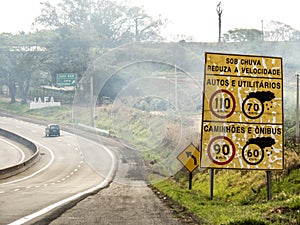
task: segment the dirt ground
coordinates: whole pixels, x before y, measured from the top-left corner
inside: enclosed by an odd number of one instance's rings
[[[97,224],[106,225],[115,225],[120,224],[124,225],[139,224],[147,225],[158,224],[173,225],[178,224],[186,224],[191,221],[190,218],[178,218],[175,212],[172,212],[160,199],[156,197],[152,190],[145,185],[131,186],[126,186],[115,183],[112,183],[110,187],[101,191],[97,194],[89,197],[80,202],[75,206],[64,213],[59,217],[50,223],[52,225],[70,225],[68,224],[77,225],[86,224],[93,225]],[[197,223],[188,223],[192,225]]]

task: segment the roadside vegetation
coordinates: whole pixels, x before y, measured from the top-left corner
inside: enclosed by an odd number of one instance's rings
[[[153,182],[153,186],[154,192],[168,204],[175,202],[180,205],[186,211],[194,216],[200,224],[268,224],[300,224],[300,146],[289,143],[285,147],[285,169],[282,171],[272,171],[272,200],[267,202],[266,171],[215,170],[214,191],[213,200],[210,200],[210,179],[208,170],[202,171],[197,169],[193,172],[192,189],[189,191],[189,175],[186,169],[182,168],[175,174],[169,177],[165,176],[164,172],[158,173],[159,169],[164,170],[164,167],[153,167],[153,163],[159,165],[159,161],[163,156],[156,152],[150,154],[146,151],[144,154],[146,164],[154,174],[162,179],[158,182]],[[19,100],[11,104],[8,98],[0,98],[0,107],[2,112],[36,118],[46,121],[54,121],[58,123],[67,125],[72,123],[72,107],[69,105],[62,107],[52,107],[32,110],[25,104],[21,104]],[[102,128],[111,127],[110,114],[107,106],[106,110],[98,110],[95,116],[102,118],[103,123],[98,121],[96,125]],[[143,127],[139,125],[144,123],[136,123],[132,129],[139,131],[140,135],[147,135],[147,131]],[[172,141],[171,133],[168,140]]]
[[[31,110],[30,111],[29,104],[21,104],[20,102],[21,100],[11,103],[9,99],[4,97],[0,97],[0,107],[1,111],[5,113],[25,116],[43,120],[44,121],[50,121],[48,122],[54,121],[58,122],[58,123],[67,125],[72,123],[72,119],[71,108],[70,106],[50,107],[46,108]]]
[[[295,74],[299,73],[300,32],[288,25],[275,21],[265,24],[264,31],[252,29],[235,29],[223,34],[221,43],[197,43],[183,35],[169,43],[161,35],[167,21],[161,16],[154,18],[147,14],[143,8],[120,5],[116,1],[102,0],[62,0],[62,4],[52,4],[48,1],[42,2],[41,14],[33,21],[33,29],[31,33],[20,32],[16,34],[0,33],[0,88],[0,112],[35,118],[45,123],[53,122],[65,125],[80,123],[109,131],[111,138],[115,138],[131,147],[141,149],[149,174],[149,178],[156,193],[166,202],[177,202],[187,211],[197,217],[201,224],[223,225],[244,224],[300,224],[300,146],[295,144],[296,117],[295,113],[296,79]],[[267,201],[266,176],[264,171],[215,170],[214,199],[209,199],[209,172],[196,169],[193,174],[193,183],[192,190],[188,189],[188,173],[175,158],[178,153],[173,149],[182,150],[190,143],[196,143],[199,139],[199,124],[202,101],[201,91],[204,65],[204,52],[214,52],[238,54],[277,56],[283,58],[284,124],[285,167],[283,171],[272,172],[272,201]],[[62,86],[56,76],[61,73],[76,73],[76,89],[82,91],[75,112],[72,106],[75,92]],[[62,102],[62,106],[30,110],[28,102],[36,98],[54,96],[55,101]],[[93,116],[92,109],[91,90],[96,102]],[[177,103],[181,106],[179,111]]]
[[[154,185],[161,194],[178,202],[183,206],[191,213],[195,215],[205,224],[287,224],[300,224],[300,159],[299,155],[293,154],[286,157],[286,161],[289,162],[289,157],[293,157],[293,161],[297,161],[297,168],[291,169],[287,175],[287,169],[279,172],[272,172],[272,200],[267,202],[266,171],[245,171],[223,170],[217,170],[215,175],[214,186],[214,195],[213,200],[210,200],[210,195],[209,191],[210,179],[208,171],[201,172],[195,171],[193,175],[193,181],[192,190],[188,190],[188,172],[183,169],[173,177]],[[291,149],[286,149],[286,156],[291,153]]]

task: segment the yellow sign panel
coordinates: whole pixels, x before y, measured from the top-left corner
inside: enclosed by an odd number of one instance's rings
[[[276,57],[253,56],[249,55],[238,55],[228,54],[210,53],[206,53],[206,57],[205,72],[207,75],[212,74],[216,74],[222,76],[240,76],[266,78],[282,78],[283,74],[282,73],[282,58]]]
[[[192,172],[199,166],[200,154],[198,149],[191,143],[191,144],[178,155],[177,158],[186,168],[188,170],[191,172]]]
[[[282,68],[282,59],[278,57],[272,57],[210,53],[206,53],[205,57],[205,70],[202,127],[202,142],[200,167],[219,168],[256,169],[283,169],[283,111]]]
[[[205,96],[203,100],[204,104],[204,120],[226,120],[239,122],[262,123],[282,123],[282,80],[278,79],[264,78],[235,77],[208,75],[207,74],[204,81],[205,83]],[[216,80],[225,84],[224,86],[215,84]]]

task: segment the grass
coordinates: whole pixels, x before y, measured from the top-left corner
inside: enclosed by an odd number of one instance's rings
[[[7,112],[14,113],[18,113],[22,114],[27,112],[29,109],[29,105],[23,105],[18,102],[14,103],[10,103],[9,99],[5,98],[1,98],[0,101],[0,108],[6,111]]]
[[[30,104],[21,104],[20,102],[10,103],[9,99],[5,98],[0,98],[0,109],[1,109],[6,112],[12,114],[16,114],[26,116],[30,116],[41,119],[49,121],[55,121],[55,122],[63,124],[72,123],[71,109],[68,106],[52,107],[38,109],[30,110],[29,105]]]
[[[285,176],[277,181],[273,179],[272,188],[273,201],[267,201],[267,193],[266,186],[262,186],[265,182],[265,175],[263,171],[243,171],[219,170],[215,175],[213,200],[209,199],[210,194],[209,192],[210,180],[208,172],[198,172],[194,174],[192,190],[188,190],[188,173],[183,170],[178,173],[173,177],[153,185],[165,194],[185,207],[192,213],[202,220],[207,224],[286,224],[300,224],[300,198],[299,194],[300,188],[300,169],[294,169],[289,175]]]

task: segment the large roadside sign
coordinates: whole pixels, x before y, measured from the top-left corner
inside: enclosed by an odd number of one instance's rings
[[[62,87],[76,86],[76,82],[77,76],[75,73],[58,73],[57,76],[57,86]]]
[[[226,54],[214,53],[205,53],[205,72],[203,101],[201,157],[200,162],[200,167],[213,168],[244,169],[251,169],[272,170],[283,169],[284,162],[283,143],[283,97],[282,80],[283,76],[282,67],[282,58],[278,57]]]

